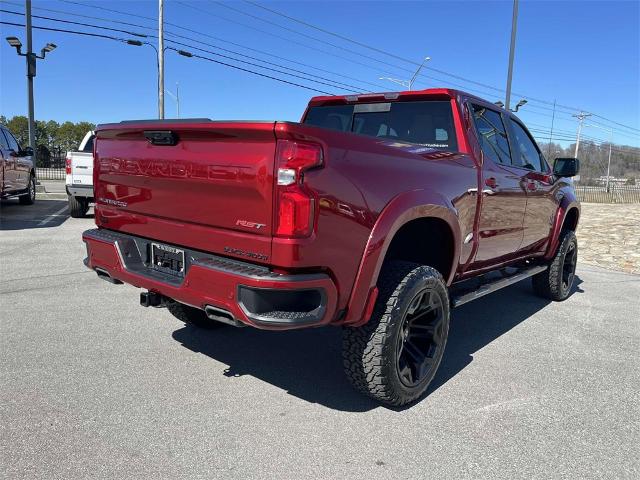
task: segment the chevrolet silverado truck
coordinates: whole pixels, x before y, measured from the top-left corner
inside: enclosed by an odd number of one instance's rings
[[[276,330],[334,325],[343,327],[343,366],[354,387],[384,404],[398,407],[415,401],[426,391],[443,357],[453,308],[531,276],[535,294],[560,302],[571,294],[577,256],[576,230],[580,209],[570,177],[578,173],[579,162],[572,158],[556,159],[552,170],[526,127],[514,114],[477,97],[451,89],[429,89],[424,91],[316,97],[311,100],[300,123],[280,122],[187,120],[127,121],[97,127],[94,176],[97,228],[85,231],[86,265],[108,282],[140,287],[142,306],[165,307],[180,320],[201,326],[226,324]]]
[[[88,213],[89,205],[93,200],[93,153],[94,139],[95,135],[93,131],[89,131],[85,135],[78,148],[78,151],[71,151],[67,152],[65,162],[65,183],[68,200],[70,215],[75,218],[83,217]]]

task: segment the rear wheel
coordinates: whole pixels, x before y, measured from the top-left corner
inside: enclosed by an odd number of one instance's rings
[[[31,205],[35,203],[36,193],[36,181],[35,176],[31,173],[28,187],[27,192],[19,197],[20,204],[27,205]]]
[[[68,199],[69,209],[71,217],[75,218],[79,218],[84,217],[87,213],[89,208],[89,204],[88,199],[84,198],[79,198],[72,195],[68,195]]]
[[[167,308],[170,313],[179,320],[185,323],[192,324],[200,328],[211,329],[217,328],[224,325],[223,323],[210,319],[203,310],[180,303],[181,302],[172,301],[167,304]]]
[[[401,406],[416,400],[425,392],[435,375],[443,355],[448,335],[450,310],[446,284],[438,271],[430,267],[408,262],[392,262],[383,270],[378,287],[379,294],[373,314],[369,322],[361,327],[346,327],[343,331],[343,358],[346,375],[357,389],[386,405]]]
[[[532,283],[534,291],[538,296],[556,301],[562,301],[568,298],[571,292],[575,275],[577,260],[578,247],[576,237],[574,231],[567,231],[562,234],[560,245],[554,257],[546,270],[532,277]]]

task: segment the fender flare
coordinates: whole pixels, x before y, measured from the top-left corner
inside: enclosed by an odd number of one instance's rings
[[[560,240],[560,236],[567,214],[571,209],[576,208],[578,212],[578,222],[580,217],[580,204],[572,190],[562,190],[563,195],[556,213],[551,233],[551,239],[544,257],[545,260],[550,260],[555,254]]]
[[[449,276],[445,280],[449,285],[455,274],[460,254],[460,231],[457,212],[449,200],[437,192],[425,190],[413,190],[399,195],[391,200],[385,207],[378,217],[370,235],[362,256],[343,323],[352,326],[358,326],[367,322],[370,318],[364,318],[364,312],[371,292],[376,285],[379,274],[388,249],[397,231],[410,221],[421,218],[434,218],[442,220],[449,226],[454,240],[453,256]]]

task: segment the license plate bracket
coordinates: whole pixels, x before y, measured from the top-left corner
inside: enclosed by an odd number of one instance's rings
[[[150,263],[152,268],[161,272],[177,276],[183,277],[185,269],[184,250],[164,244],[155,243],[151,243],[151,250]]]

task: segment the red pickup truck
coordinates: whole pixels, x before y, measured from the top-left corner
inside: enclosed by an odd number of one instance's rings
[[[168,308],[178,319],[198,325],[227,324],[277,330],[335,325],[343,327],[343,359],[346,373],[356,388],[387,405],[405,405],[423,395],[442,359],[449,328],[450,309],[530,276],[536,293],[552,300],[565,300],[571,292],[577,257],[576,231],[580,209],[570,177],[578,173],[577,159],[556,159],[552,170],[522,122],[514,114],[469,94],[447,88],[408,92],[316,97],[311,100],[300,123],[191,120],[131,121],[99,126],[96,132],[94,177],[96,229],[86,230],[87,266],[112,283],[126,283],[142,288],[141,305]]]

